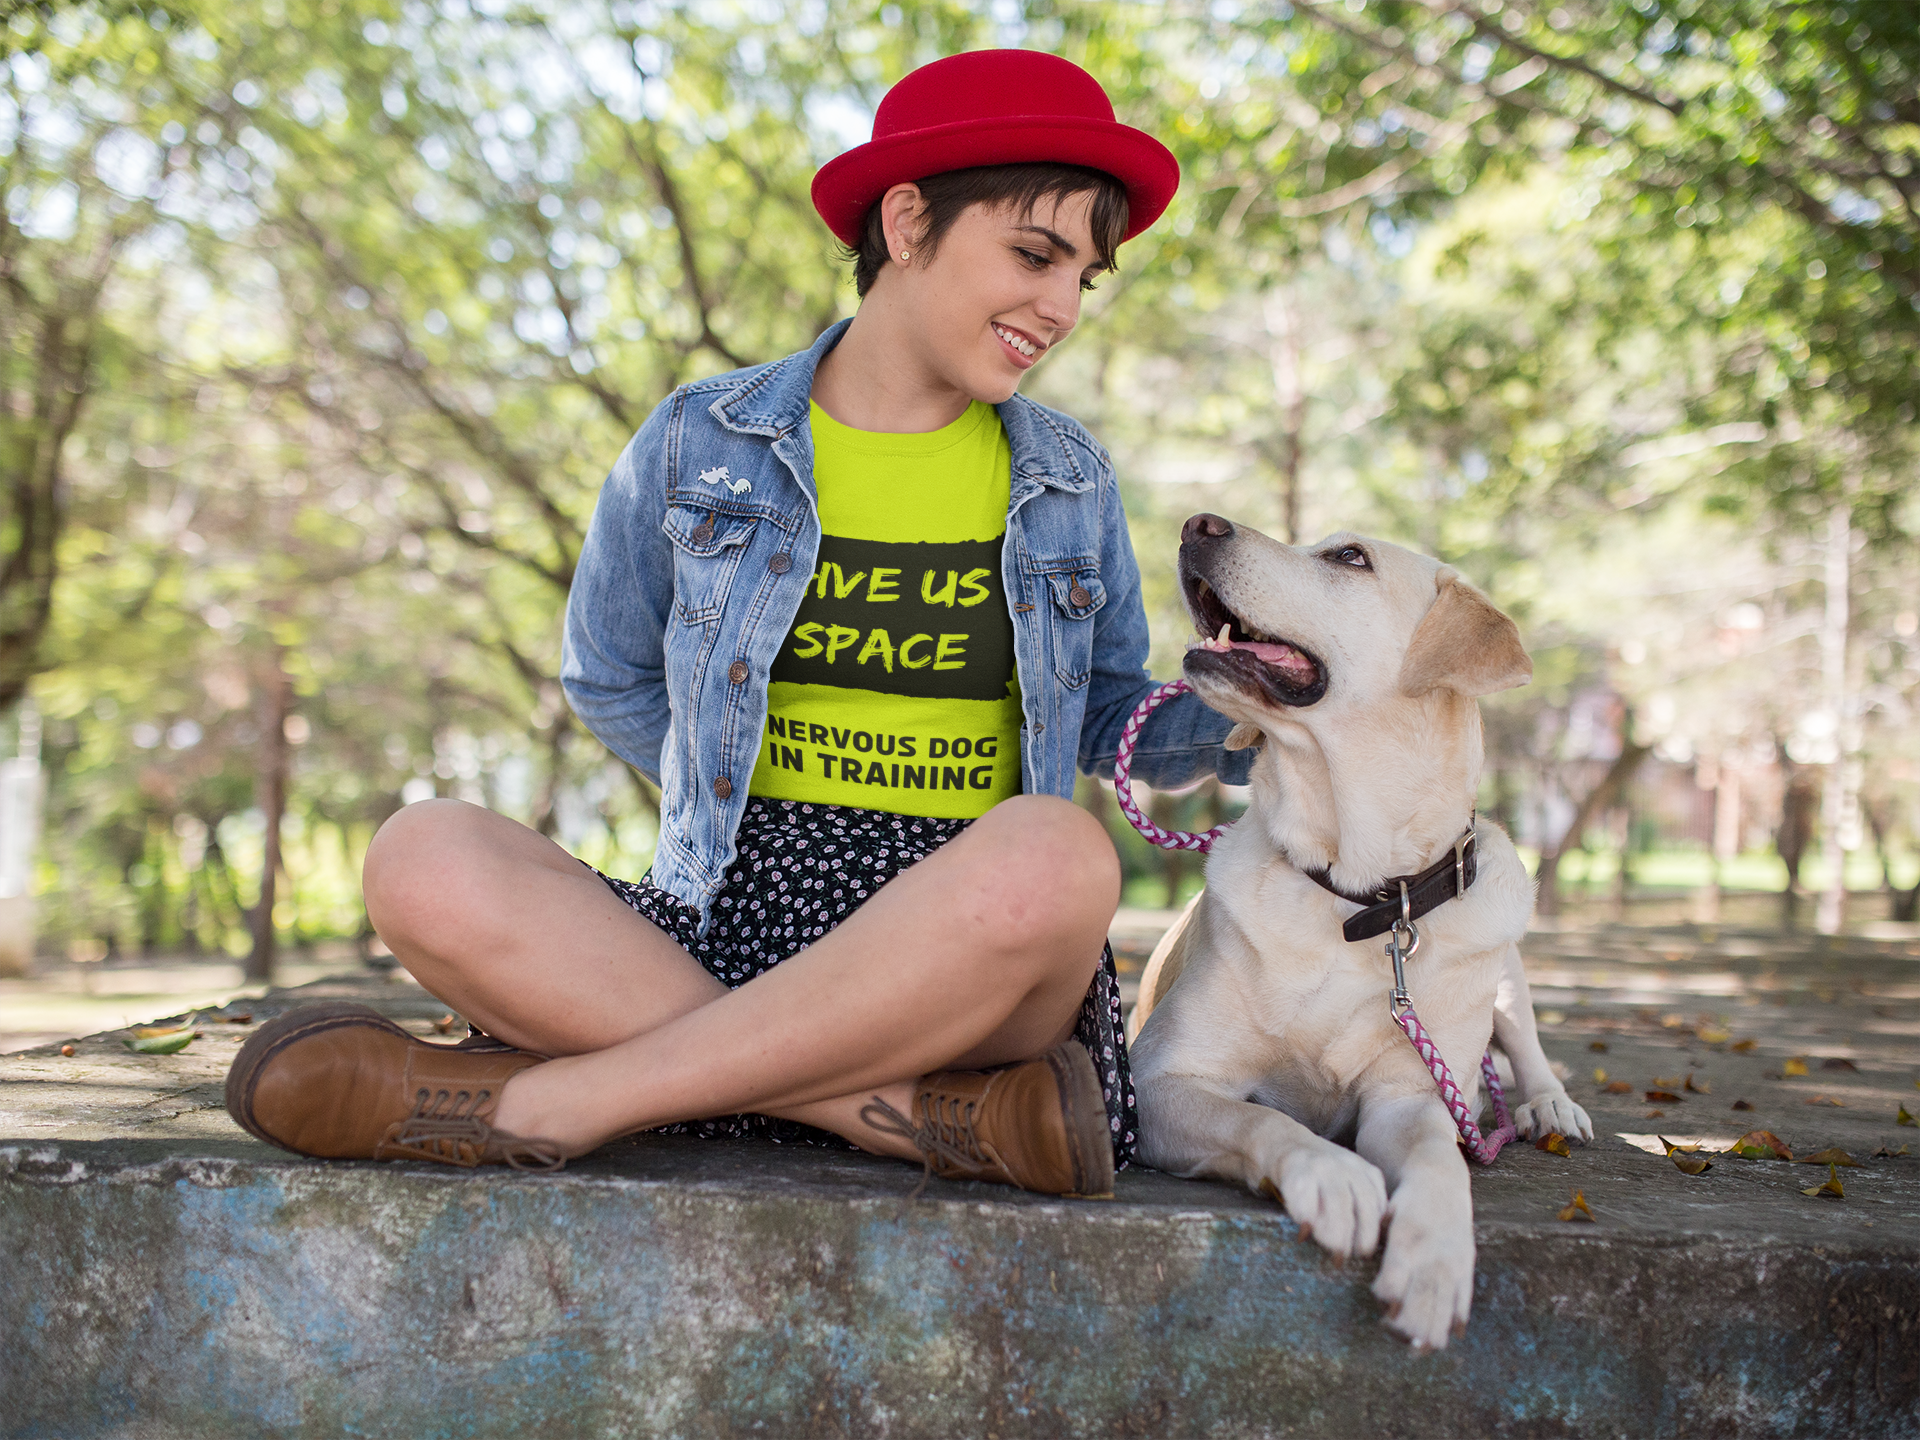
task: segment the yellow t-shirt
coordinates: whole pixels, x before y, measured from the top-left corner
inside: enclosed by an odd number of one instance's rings
[[[822,538],[813,580],[770,672],[768,723],[749,790],[754,795],[946,818],[974,818],[1020,790],[1020,704],[1011,620],[1000,567],[1010,486],[1010,446],[994,408],[975,401],[959,419],[938,431],[918,434],[871,433],[841,425],[814,404],[810,410]]]

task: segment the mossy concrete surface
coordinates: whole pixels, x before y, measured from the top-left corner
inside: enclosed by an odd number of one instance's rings
[[[1912,1091],[1915,966],[1902,947],[1761,961],[1661,950],[1606,955],[1604,976],[1559,950],[1539,958],[1543,992],[1566,1012],[1545,1033],[1601,1134],[1567,1159],[1520,1145],[1474,1176],[1480,1257],[1473,1322],[1445,1354],[1414,1355],[1384,1332],[1368,1292],[1372,1262],[1335,1266],[1273,1205],[1226,1187],[1127,1171],[1112,1201],[1064,1201],[938,1181],[916,1202],[912,1167],[848,1153],[646,1136],[612,1145],[556,1176],[300,1161],[249,1140],[220,1110],[219,1077],[250,1026],[298,1000],[358,994],[428,1035],[442,1008],[411,985],[334,982],[231,1006],[180,1056],[132,1056],[113,1035],[0,1059],[0,1431],[20,1436],[889,1436],[1920,1436],[1920,1161],[1899,1154],[1898,1100]],[[1803,1197],[1826,1168],[1722,1156],[1693,1177],[1646,1148],[1661,1130],[1721,1143],[1753,1125],[1771,1129],[1799,1153],[1836,1143],[1856,1157],[1841,1200]],[[1656,1117],[1638,1088],[1678,1074],[1696,1084]],[[1634,1080],[1635,1094],[1612,1097],[1587,1077],[1593,1067]],[[1557,1219],[1575,1187],[1592,1203],[1595,1224]],[[1809,1075],[1783,1078],[1783,1057],[1806,1059]]]

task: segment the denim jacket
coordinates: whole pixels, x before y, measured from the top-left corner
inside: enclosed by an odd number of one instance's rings
[[[700,912],[703,927],[735,853],[734,841],[764,732],[769,674],[812,578],[820,536],[808,409],[815,367],[846,329],[841,321],[805,352],[682,387],[661,403],[622,453],[603,488],[581,553],[567,608],[561,681],[577,715],[608,748],[660,786],[662,822],[651,876],[656,884]],[[1135,560],[1110,458],[1077,422],[1017,394],[997,408],[1011,448],[1011,486],[1002,562],[1024,710],[1020,739],[1024,791],[1072,797],[1076,768],[1110,777],[1122,726],[1154,683],[1145,670],[1149,639]],[[1188,693],[1156,710],[1135,748],[1134,773],[1147,784],[1172,788],[1213,772],[1229,783],[1243,783],[1252,755],[1221,748],[1231,723]]]

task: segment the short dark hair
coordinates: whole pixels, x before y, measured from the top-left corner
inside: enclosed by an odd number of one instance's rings
[[[930,256],[954,221],[971,205],[984,204],[1028,214],[1042,199],[1062,200],[1085,192],[1093,195],[1090,223],[1094,248],[1101,263],[1108,271],[1116,268],[1115,254],[1128,225],[1129,208],[1126,190],[1119,180],[1103,171],[1067,164],[1048,162],[975,167],[945,172],[916,180],[924,202],[918,248]],[[864,297],[889,259],[879,200],[866,213],[860,246],[844,251],[853,264],[857,293]]]

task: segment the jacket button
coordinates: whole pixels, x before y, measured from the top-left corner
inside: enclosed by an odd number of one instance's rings
[[[771,573],[778,575],[787,573],[791,569],[792,563],[792,556],[783,552],[770,557],[768,564],[768,568]]]
[[[749,667],[744,660],[736,660],[730,664],[727,673],[729,681],[735,685],[743,684],[749,677]]]
[[[1084,607],[1088,605],[1092,598],[1089,591],[1083,585],[1075,584],[1070,591],[1068,597],[1071,604],[1076,607]]]
[[[720,776],[713,781],[713,791],[717,799],[724,801],[730,798],[733,788],[730,780],[725,776]]]
[[[695,527],[690,536],[692,543],[703,546],[707,544],[714,538],[714,524],[710,521],[703,521]]]

